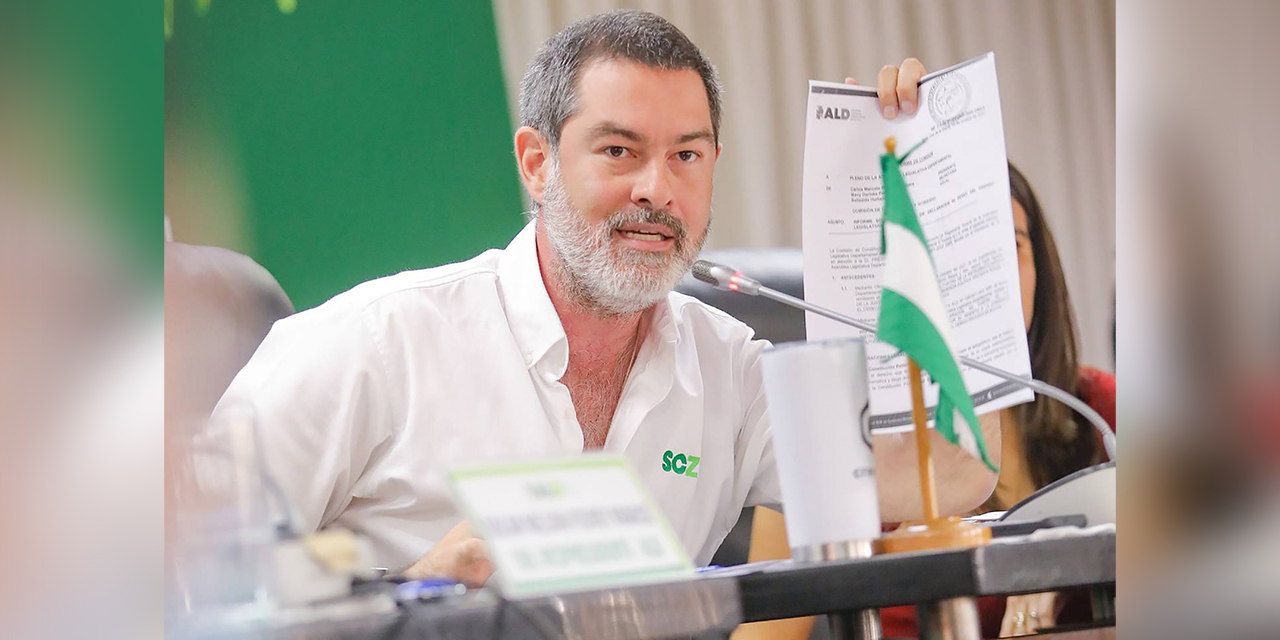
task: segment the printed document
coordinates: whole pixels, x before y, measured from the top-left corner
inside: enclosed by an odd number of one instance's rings
[[[877,323],[883,262],[879,244],[883,202],[880,160],[887,137],[895,137],[899,156],[923,140],[902,166],[908,189],[931,250],[950,321],[953,345],[959,354],[1029,378],[1031,373],[1021,304],[1017,256],[1001,113],[993,53],[926,76],[921,82],[917,114],[887,120],[880,114],[876,88],[810,81],[806,133],[803,193],[804,290],[806,300],[873,324]],[[805,313],[809,341],[860,335],[867,342],[872,430],[909,431],[911,423],[906,357],[862,332],[811,313]],[[966,383],[979,415],[1032,400],[1032,393],[1014,384],[962,366]],[[932,410],[937,400],[936,385],[925,384],[926,405]]]

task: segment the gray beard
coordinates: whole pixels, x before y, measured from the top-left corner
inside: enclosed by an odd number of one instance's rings
[[[584,309],[597,315],[627,315],[645,310],[663,299],[689,270],[705,242],[707,228],[696,238],[691,238],[685,225],[666,211],[633,206],[618,211],[599,224],[592,225],[570,202],[555,162],[550,167],[539,216],[543,218],[551,245],[557,254],[553,267],[567,297]],[[612,234],[622,226],[641,222],[664,224],[675,234],[673,251],[660,253],[635,250],[616,244]]]

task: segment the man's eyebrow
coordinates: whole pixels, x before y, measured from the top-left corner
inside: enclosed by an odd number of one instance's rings
[[[645,142],[645,136],[614,123],[610,122],[603,122],[592,127],[588,132],[588,139],[593,141],[599,138],[614,135],[622,137],[634,142],[641,143]]]
[[[677,138],[676,143],[677,145],[687,143],[696,140],[703,139],[714,144],[714,137],[711,131],[706,129],[684,134]]]

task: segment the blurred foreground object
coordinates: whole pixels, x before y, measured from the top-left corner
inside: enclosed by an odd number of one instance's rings
[[[253,413],[247,410],[230,412],[220,420],[187,434],[171,434],[166,444],[166,504],[165,631],[174,638],[242,637],[268,633],[272,627],[336,615],[333,611],[308,609],[312,603],[346,598],[352,594],[353,579],[374,579],[372,547],[367,540],[344,530],[332,529],[304,536],[295,536],[288,503],[262,463]],[[352,616],[387,613],[394,604],[385,596],[348,601],[343,611]]]
[[[1280,638],[1280,569],[1280,422],[1275,409],[1280,387],[1280,213],[1279,121],[1273,115],[1280,98],[1280,4],[1261,0],[1146,2],[1121,3],[1118,8],[1119,78],[1134,78],[1132,93],[1121,93],[1119,120],[1118,365],[1127,380],[1117,408],[1128,424],[1126,449],[1135,454],[1122,472],[1120,505],[1126,533],[1119,557],[1126,638]],[[1214,94],[1190,89],[1190,83],[1222,88]]]
[[[128,179],[134,169],[120,121],[114,120],[119,103],[95,93],[95,83],[114,83],[113,91],[130,93],[125,62],[100,76],[75,56],[118,33],[107,22],[96,25],[103,30],[77,47],[62,47],[69,39],[26,17],[46,11],[45,7],[13,6],[0,5],[0,238],[0,485],[6,488],[0,504],[5,516],[0,531],[0,573],[9,578],[0,589],[0,637],[11,640],[93,637],[106,640],[160,636],[162,630],[157,598],[161,595],[162,547],[162,326],[159,306],[139,266],[148,265],[144,243],[129,235],[132,216]],[[74,615],[67,615],[67,581],[96,585],[91,598],[77,599]],[[160,167],[157,144],[153,171]],[[153,216],[159,221],[158,192]],[[158,241],[158,222],[150,237]]]

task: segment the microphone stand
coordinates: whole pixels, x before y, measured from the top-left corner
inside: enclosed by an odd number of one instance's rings
[[[1033,378],[1020,376],[961,355],[960,360],[963,365],[1030,389],[1037,393],[1056,399],[1081,414],[1101,434],[1104,448],[1109,460],[1115,460],[1115,434],[1103,418],[1087,404],[1065,391]],[[810,312],[875,335],[876,326],[761,285],[757,281],[747,279],[734,270],[723,267],[737,274],[727,286],[713,275],[709,275],[706,269],[699,270],[696,264],[693,273],[697,279],[720,288],[750,295],[759,295],[784,304]],[[720,266],[713,263],[705,263],[712,266]]]

